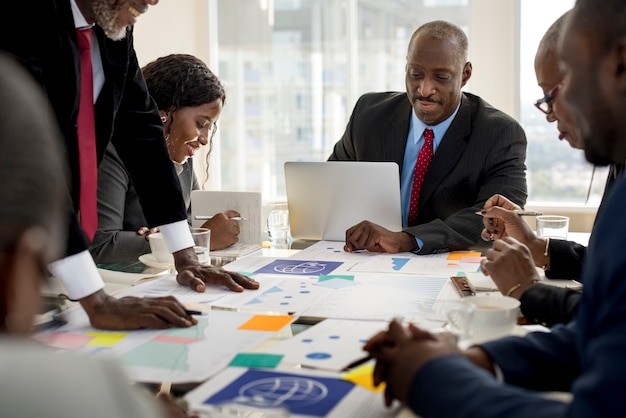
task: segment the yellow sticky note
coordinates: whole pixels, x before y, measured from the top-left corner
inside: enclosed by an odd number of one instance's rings
[[[128,333],[111,333],[92,331],[94,332],[87,332],[84,334],[89,336],[94,337],[87,345],[89,346],[108,347],[114,346],[129,335]]]
[[[383,392],[385,388],[385,384],[381,383],[378,387],[373,385],[373,376],[374,364],[365,364],[352,370],[342,376],[342,379],[349,381],[364,388],[373,392]]]
[[[447,260],[459,260],[459,261],[464,257],[481,257],[481,253],[479,252],[465,251],[454,251],[449,253]]]
[[[278,331],[291,322],[294,318],[293,316],[289,316],[283,315],[279,316],[265,315],[256,315],[237,328],[243,330],[270,331],[276,332]]]

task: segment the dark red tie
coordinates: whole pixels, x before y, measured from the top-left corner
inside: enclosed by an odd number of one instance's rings
[[[408,226],[413,226],[417,223],[419,196],[420,192],[425,176],[433,157],[433,143],[434,135],[432,130],[428,128],[424,130],[424,143],[418,155],[414,169],[408,220]]]
[[[81,226],[89,240],[93,239],[98,225],[97,210],[97,161],[95,127],[93,87],[93,77],[91,55],[91,28],[77,30],[77,36],[80,55],[80,101],[77,124],[78,149],[79,153],[80,193],[79,205]]]

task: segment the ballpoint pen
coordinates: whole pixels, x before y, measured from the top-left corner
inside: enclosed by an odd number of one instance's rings
[[[535,211],[517,210],[512,211],[520,216],[540,216],[544,213]],[[485,215],[482,211],[478,211],[474,213],[477,215],[483,216]]]
[[[368,361],[372,360],[373,357],[371,355],[367,355],[354,361],[350,363],[341,370],[343,371],[347,371],[368,362]]]
[[[197,220],[209,220],[213,218],[215,216],[197,215],[193,217]],[[240,222],[241,221],[246,221],[249,219],[245,217],[231,217],[228,219]]]

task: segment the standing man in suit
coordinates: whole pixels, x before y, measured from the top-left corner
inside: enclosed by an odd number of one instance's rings
[[[459,27],[445,21],[433,21],[418,28],[413,34],[408,48],[406,68],[406,92],[367,93],[358,100],[343,136],[336,144],[329,160],[367,161],[395,161],[400,167],[403,232],[390,231],[366,220],[347,229],[345,251],[364,250],[393,253],[407,251],[425,254],[464,249],[481,244],[482,220],[474,214],[495,193],[505,194],[522,207],[526,201],[525,157],[526,139],[523,130],[515,120],[494,108],[477,96],[460,91],[471,77],[472,65],[467,59],[468,39]]]
[[[386,381],[386,402],[398,399],[407,403],[416,414],[424,418],[436,417],[624,417],[623,397],[626,374],[626,253],[622,248],[626,231],[626,179],[622,175],[604,198],[592,233],[582,271],[582,279],[585,284],[576,319],[565,326],[554,327],[550,333],[535,332],[523,337],[509,337],[485,343],[460,352],[453,338],[438,337],[412,326],[407,330],[394,321],[387,333],[380,334],[366,346],[378,360],[375,369],[375,382]],[[587,160],[599,166],[626,161],[626,5],[623,0],[578,0],[560,36],[558,49],[563,75],[563,86],[560,92],[580,130]],[[544,396],[541,391],[569,391],[573,397],[568,402]]]
[[[26,20],[28,28],[37,28],[37,35],[24,36],[14,32],[12,25],[2,25],[0,32],[0,48],[14,55],[30,72],[45,90],[54,110],[65,141],[65,150],[71,172],[68,212],[70,228],[65,257],[48,265],[50,271],[64,283],[70,297],[80,301],[94,327],[106,329],[163,328],[174,326],[190,326],[196,322],[175,298],[114,298],[104,292],[102,280],[87,249],[97,226],[95,173],[107,146],[111,141],[128,170],[141,201],[149,226],[159,226],[175,259],[178,282],[202,293],[207,284],[224,285],[235,291],[258,287],[258,283],[243,276],[199,263],[193,249],[193,240],[188,228],[185,208],[179,183],[164,140],[163,127],[156,105],[149,95],[133,49],[132,26],[138,17],[159,0],[43,0],[36,2],[12,1],[2,6],[5,15]]]

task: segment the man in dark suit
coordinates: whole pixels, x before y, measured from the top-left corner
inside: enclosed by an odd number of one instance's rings
[[[498,240],[488,254],[491,258],[489,274],[503,294],[520,299],[522,312],[528,321],[549,326],[559,323],[566,323],[573,319],[581,296],[580,291],[544,284],[540,281],[535,266],[545,269],[545,276],[550,279],[580,280],[583,261],[586,255],[586,247],[571,241],[537,237],[526,222],[513,211],[520,208],[501,195],[496,195],[487,200],[483,212],[484,216],[483,221],[485,228],[482,234],[484,240]],[[562,85],[562,75],[557,62],[557,40],[568,12],[555,21],[546,32],[539,45],[535,58],[535,71],[538,83],[544,93],[544,97],[537,102],[537,107],[545,113],[548,122],[556,122],[559,133],[559,139],[565,139],[573,148],[583,149],[584,145],[581,137],[578,133],[577,124],[571,115],[559,91]],[[623,173],[624,163],[611,165],[605,188],[606,197],[617,179]],[[507,237],[515,238],[519,243],[507,240],[499,241]]]
[[[81,182],[77,125],[82,108],[81,85],[81,70],[84,66],[79,54],[78,30],[86,29],[88,46],[91,57],[97,162],[101,160],[106,146],[112,142],[128,170],[142,202],[147,220],[151,226],[160,226],[170,249],[174,254],[179,283],[202,293],[207,283],[224,285],[235,291],[258,287],[258,283],[241,276],[210,266],[200,265],[194,251],[179,183],[165,144],[162,125],[157,108],[149,95],[133,49],[132,26],[140,15],[159,0],[47,0],[33,3],[17,1],[2,5],[5,16],[25,18],[29,28],[36,28],[37,34],[26,36],[13,32],[13,25],[2,25],[0,32],[0,48],[14,55],[30,72],[45,90],[54,110],[65,141],[65,149],[71,172],[68,212],[71,225],[65,257],[48,266],[52,273],[62,280],[71,298],[80,300],[95,328],[124,329],[150,327],[190,326],[196,322],[174,298],[114,298],[103,292],[103,284],[87,248],[89,239],[79,221],[79,202],[81,198]],[[37,146],[35,142],[24,146]]]
[[[356,104],[343,137],[337,142],[329,160],[369,161],[395,161],[400,167],[403,232],[390,231],[368,221],[364,221],[346,231],[346,251],[361,249],[380,252],[412,251],[424,254],[464,249],[483,244],[480,238],[483,223],[475,214],[494,193],[504,193],[522,207],[527,198],[525,172],[526,137],[520,125],[510,117],[492,107],[477,96],[460,91],[472,75],[472,65],[467,60],[468,40],[461,28],[447,22],[435,21],[423,25],[414,32],[408,47],[406,70],[406,92],[372,93],[363,95]],[[416,163],[422,160],[421,151],[431,148],[433,154],[430,164]],[[414,181],[421,166],[426,169],[421,188]],[[426,148],[426,129],[431,130],[434,137]]]
[[[626,234],[626,179],[622,176],[615,183],[601,204],[583,264],[582,278],[585,285],[576,319],[565,326],[556,326],[550,333],[536,332],[523,337],[509,337],[459,351],[453,339],[437,337],[415,327],[406,330],[394,321],[387,333],[378,335],[367,347],[377,359],[375,382],[386,381],[386,400],[398,399],[409,404],[415,413],[425,418],[432,417],[623,417],[623,395],[626,379],[626,255],[622,248]],[[622,0],[578,0],[560,36],[558,52],[564,77],[561,93],[580,129],[587,159],[594,164],[622,163],[626,158],[626,13],[626,3]],[[568,402],[544,396],[537,391],[569,391],[573,398]],[[497,381],[493,375],[499,375],[504,384]]]

